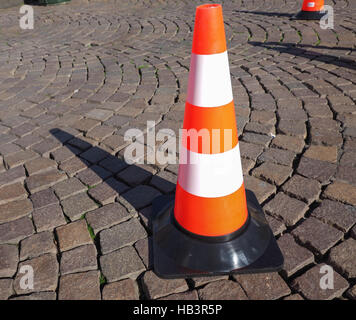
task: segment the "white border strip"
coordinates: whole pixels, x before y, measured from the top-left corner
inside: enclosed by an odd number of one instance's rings
[[[192,53],[191,58],[189,77],[188,85],[187,100],[190,104],[201,107],[216,107],[228,104],[233,100],[228,58],[227,51],[223,52],[224,53],[205,55],[200,55]]]
[[[182,188],[189,193],[197,196],[210,198],[226,196],[238,190],[241,186],[243,182],[243,176],[240,157],[239,144],[237,144],[234,148],[226,152],[214,154],[204,154],[191,151],[182,146],[180,152],[181,159],[187,159],[187,164],[180,164],[179,166],[178,181]]]

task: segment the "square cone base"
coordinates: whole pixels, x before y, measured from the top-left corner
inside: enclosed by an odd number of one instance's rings
[[[227,241],[221,242],[216,242],[193,236],[178,226],[173,214],[174,196],[160,196],[153,201],[152,215],[153,243],[153,255],[154,271],[159,277],[169,279],[232,274],[237,273],[258,273],[280,271],[283,266],[284,259],[262,210],[253,192],[246,190],[246,195],[249,218],[245,225],[235,237]]]
[[[321,13],[321,11],[300,11],[299,13],[292,18],[292,20],[320,20],[326,13],[327,12]]]

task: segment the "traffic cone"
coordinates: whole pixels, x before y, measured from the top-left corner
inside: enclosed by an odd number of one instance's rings
[[[322,11],[324,7],[324,0],[304,0],[303,3],[301,11],[295,16],[295,19],[302,20],[319,20],[324,16],[326,12],[322,13]]]
[[[280,270],[283,264],[283,257],[256,197],[244,187],[230,75],[221,5],[215,4],[197,6],[193,40],[187,98],[184,117],[183,130],[180,152],[180,162],[175,196],[161,196],[153,201],[153,241],[154,269],[157,275],[163,278],[181,278],[236,273],[266,272]],[[200,139],[189,134],[195,131],[206,134]]]

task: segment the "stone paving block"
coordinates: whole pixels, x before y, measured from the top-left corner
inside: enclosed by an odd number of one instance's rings
[[[66,216],[68,216],[72,221],[80,219],[82,215],[97,208],[99,206],[85,193],[80,193],[78,194],[73,196],[65,199],[66,200],[61,201],[61,205]]]
[[[112,111],[103,109],[94,109],[92,110],[86,114],[86,116],[87,118],[101,121],[104,121],[111,117],[113,113]]]
[[[10,300],[46,300],[44,301],[51,300],[56,300],[56,296],[57,296],[55,292],[35,292],[28,295],[22,295],[11,298]]]
[[[112,282],[120,280],[125,278],[129,278],[136,279],[145,269],[144,265],[133,247],[128,246],[100,257],[100,263],[103,274],[108,282]]]
[[[79,137],[75,137],[67,142],[71,146],[76,148],[77,149],[81,150],[81,152],[82,152],[89,149],[90,148],[94,145],[97,144],[96,140],[94,140],[88,137],[80,136]]]
[[[108,137],[102,141],[103,144],[111,149],[116,152],[122,149],[128,145],[129,143],[129,141],[125,141],[123,136],[115,134],[109,137]]]
[[[323,193],[323,195],[327,197],[328,198],[350,204],[355,206],[356,204],[356,186],[355,186],[345,183],[339,181],[335,181],[329,185]]]
[[[63,163],[65,161],[73,158],[78,155],[81,151],[81,150],[69,145],[64,145],[66,146],[63,146],[50,153],[51,157],[52,158],[59,164]]]
[[[334,266],[336,270],[347,278],[356,278],[356,240],[351,238],[350,238],[330,250],[329,259],[330,264]]]
[[[115,129],[115,128],[108,126],[104,126],[104,125],[102,126],[98,126],[94,128],[95,129],[89,131],[86,135],[88,137],[98,141],[101,141],[110,136],[114,133]]]
[[[35,209],[37,209],[48,206],[48,205],[55,204],[59,203],[59,201],[52,189],[48,188],[48,189],[43,190],[33,194],[30,197],[31,200]]]
[[[13,290],[12,286],[13,280],[11,279],[0,279],[0,300],[6,300],[14,293]]]
[[[134,188],[123,194],[123,198],[131,204],[134,208],[139,209],[149,205],[157,196],[161,195],[161,193],[157,190],[151,187],[143,185],[141,185]]]
[[[302,296],[310,300],[331,300],[335,298],[341,297],[343,293],[347,290],[348,286],[347,281],[336,272],[334,272],[334,289],[322,289],[320,286],[320,279],[324,274],[320,273],[321,268],[326,264],[318,264],[294,280],[292,283],[293,288],[303,295]]]
[[[99,165],[105,169],[115,174],[124,169],[129,165],[125,162],[125,161],[114,156],[109,156],[103,160],[99,162]]]
[[[63,162],[59,165],[59,169],[65,172],[71,177],[80,172],[88,168],[89,166],[89,162],[83,160],[78,158],[73,158]]]
[[[33,292],[48,291],[55,291],[57,287],[59,269],[57,259],[55,254],[45,254],[38,257],[28,260],[21,262],[19,265],[18,271],[14,280],[14,289],[17,295],[24,294]],[[22,266],[26,265],[30,265],[33,269],[34,275],[34,282],[33,289],[28,288],[23,290],[20,285],[21,278],[23,277],[23,273],[20,272]]]
[[[79,181],[76,177],[72,177],[59,183],[52,187],[55,193],[60,200],[63,200],[71,196],[78,195],[76,194],[81,193],[87,190],[87,187]]]
[[[24,199],[24,200],[13,201],[2,205],[0,205],[0,224],[18,219],[25,216],[29,215],[33,210],[32,202],[28,199]]]
[[[337,180],[343,181],[350,184],[355,185],[356,185],[356,171],[354,167],[350,166],[338,166],[337,172],[336,176],[335,176]]]
[[[19,254],[18,249],[16,245],[3,244],[1,245],[0,246],[0,278],[11,278],[16,273],[17,269],[17,265],[19,261]]]
[[[296,153],[300,153],[303,149],[305,144],[304,139],[301,137],[296,137],[285,135],[279,134],[278,133],[271,143],[271,146],[296,152]]]
[[[263,162],[271,162],[282,165],[291,167],[295,158],[296,154],[294,152],[287,150],[280,149],[274,148],[269,148],[258,157],[258,161]]]
[[[259,145],[251,143],[248,143],[243,141],[239,141],[239,146],[242,158],[243,157],[245,157],[254,160],[256,160],[259,155],[263,152],[263,147]]]
[[[105,158],[110,155],[108,152],[100,148],[96,147],[93,147],[89,149],[81,154],[80,155],[81,158],[88,161],[93,164],[95,164],[99,162]]]
[[[136,281],[135,281],[131,279],[127,279],[116,282],[110,283],[104,286],[103,290],[102,291],[102,299],[105,300],[138,300],[139,298],[139,292],[138,287]]]
[[[120,224],[109,229],[103,230],[100,234],[100,245],[102,253],[105,254],[121,248],[125,246],[131,245],[137,241],[146,237],[147,235],[143,227],[138,220],[135,218]]]
[[[5,186],[4,186],[0,188],[0,205],[5,204],[12,201],[21,200],[27,198],[28,195],[26,190],[22,184],[20,183],[17,183]]]
[[[99,125],[100,125],[100,121],[92,119],[82,119],[73,124],[73,127],[78,130],[84,132],[86,132],[90,130]]]
[[[97,263],[97,252],[96,247],[92,244],[84,245],[62,253],[60,261],[60,269],[61,275],[72,273],[83,272],[91,270],[95,270],[98,268]]]
[[[283,271],[286,276],[289,277],[295,273],[299,270],[310,264],[314,262],[314,256],[310,251],[305,248],[298,245],[295,241],[292,235],[288,234],[284,234],[286,235],[281,236],[277,241],[280,248],[284,257],[284,262]]]
[[[254,192],[256,197],[260,204],[276,191],[276,187],[275,186],[256,178],[251,176],[245,176],[244,179],[245,187],[250,190]]]
[[[188,300],[199,300],[198,294],[196,290],[191,290],[193,291],[187,291],[182,293],[172,294],[171,295],[160,298],[157,300],[177,300],[181,301]]]
[[[292,136],[299,137],[305,139],[307,134],[306,126],[304,121],[292,120],[280,120],[278,124],[278,129],[280,133]]]
[[[300,219],[304,217],[305,212],[308,210],[308,206],[303,202],[296,199],[292,198],[281,192],[279,192],[274,198],[263,207],[266,212],[271,215],[280,218],[284,221],[287,226],[292,226],[297,223]]]
[[[128,211],[125,207],[118,203],[111,203],[87,213],[85,217],[88,222],[88,224],[92,227],[95,234],[99,232],[104,229],[109,228],[116,224],[123,222],[133,217],[132,213],[128,212]]]
[[[214,276],[198,277],[190,279],[195,288],[200,287],[201,287],[206,284],[216,281],[222,280],[226,280],[230,277],[226,275],[221,275],[219,276]]]
[[[39,156],[38,154],[34,152],[29,150],[24,150],[26,151],[20,151],[18,152],[4,157],[4,161],[7,167],[11,169],[17,166],[22,165],[29,161],[38,157]]]
[[[356,210],[354,207],[342,204],[338,202],[325,199],[318,208],[317,208],[312,212],[312,216],[318,219],[339,229],[344,232],[348,232],[351,228],[356,222]]]
[[[16,244],[21,240],[31,235],[35,232],[31,219],[28,217],[24,217],[19,219],[6,223],[0,225],[0,244],[4,243],[15,244]]]
[[[315,180],[305,178],[299,175],[294,175],[291,179],[282,186],[282,190],[286,193],[295,197],[309,204],[318,198],[321,190],[321,185]]]
[[[255,162],[252,160],[251,159],[241,158],[241,162],[243,173],[244,175],[248,175],[251,169],[255,166]]]
[[[28,175],[30,175],[30,176],[34,174],[41,173],[57,168],[57,163],[53,160],[46,158],[40,158],[38,159],[32,160],[26,163],[25,165]]]
[[[144,264],[147,269],[151,269],[153,266],[153,257],[152,238],[150,237],[142,239],[141,239],[136,242],[134,246]]]
[[[88,271],[90,272],[85,272],[65,275],[60,277],[59,283],[58,300],[97,300],[101,299],[100,286],[99,280],[100,272],[98,271]]]
[[[286,229],[286,227],[284,223],[278,219],[275,218],[267,214],[265,214],[265,217],[270,226],[274,236],[278,235],[285,231]]]
[[[47,173],[42,173],[28,177],[25,181],[27,187],[31,193],[32,194],[39,191],[46,189],[66,179],[67,179],[67,177],[65,173],[57,171],[51,171]]]
[[[45,139],[37,144],[31,146],[31,149],[42,156],[43,157],[49,157],[50,152],[51,152],[61,147],[61,143],[58,140],[51,137],[46,139]]]
[[[286,297],[282,300],[293,300],[291,301],[296,300],[305,300],[298,294],[293,294],[291,295]]]
[[[251,113],[251,121],[269,124],[275,124],[276,122],[276,117],[275,113],[271,111],[257,110],[253,110]]]
[[[340,231],[324,223],[317,219],[311,217],[306,219],[302,224],[292,231],[293,236],[295,236],[301,243],[310,248],[319,254],[324,254],[333,246],[340,240],[343,238],[343,233]]]
[[[332,163],[336,163],[337,161],[338,151],[336,146],[327,146],[311,145],[306,151],[304,154],[305,157],[310,158],[316,160],[324,161]]]
[[[146,181],[148,181],[151,176],[156,173],[156,170],[155,170],[151,167],[147,165],[132,165],[117,174],[117,176],[119,179],[132,186],[138,186],[136,185],[142,184]]]
[[[98,185],[90,189],[89,189],[88,193],[94,200],[98,202],[102,205],[106,205],[107,204],[115,201],[115,199],[118,195],[123,193],[129,189],[129,187],[123,183],[113,178],[109,178],[109,179]]]
[[[22,261],[27,259],[34,258],[40,255],[47,253],[51,253],[56,254],[57,250],[52,232],[42,232],[33,235],[21,241],[20,250],[20,260]]]
[[[261,165],[253,170],[252,174],[258,178],[261,178],[265,180],[278,186],[280,185],[290,177],[293,171],[291,167],[280,165],[270,162],[266,162]]]
[[[243,141],[247,142],[248,143],[252,143],[260,145],[264,147],[266,147],[269,145],[271,138],[271,136],[260,134],[248,132],[249,133],[244,133],[243,137]]]
[[[311,142],[314,145],[318,145],[337,146],[341,146],[343,143],[343,139],[341,133],[333,130],[328,130],[316,128],[311,128],[310,132],[310,136]]]
[[[104,180],[111,176],[111,173],[108,171],[99,166],[95,165],[84,170],[76,175],[76,176],[80,181],[88,186],[94,186],[100,183]]]
[[[202,288],[198,290],[199,299],[202,300],[249,300],[245,293],[243,289],[241,288],[240,284],[230,280],[221,280],[219,281],[211,282]]]
[[[32,213],[34,223],[38,232],[50,230],[52,230],[57,227],[65,224],[66,222],[65,218],[63,214],[62,209],[59,204],[52,204],[45,207],[34,210],[33,215]]]
[[[12,169],[10,169],[6,171],[0,175],[0,187],[16,183],[21,183],[25,180],[26,176],[25,170],[23,166],[19,166]]]
[[[59,246],[60,251],[63,252],[74,248],[80,246],[88,244],[92,244],[92,240],[89,233],[85,220],[79,220],[56,228],[56,232],[58,240]]]
[[[251,274],[235,275],[233,276],[236,280],[242,287],[248,298],[254,300],[274,300],[289,295],[291,292],[289,288],[282,278],[276,273],[263,273],[259,274]]]
[[[0,146],[0,154],[3,156],[7,156],[13,154],[17,152],[22,151],[22,150],[17,144],[11,143],[7,143]],[[15,143],[17,141],[16,139]]]
[[[163,193],[169,193],[175,190],[177,181],[177,176],[167,171],[162,171],[155,175],[153,176],[150,182],[151,185],[156,188]]]
[[[156,299],[170,294],[183,292],[188,290],[188,285],[184,279],[162,279],[156,276],[153,271],[147,271],[142,278],[142,283],[143,289],[146,295],[150,299]]]
[[[326,182],[335,174],[336,170],[336,165],[329,162],[316,160],[314,159],[308,158],[303,156],[300,161],[297,169],[297,173],[305,177],[317,180],[322,183]]]

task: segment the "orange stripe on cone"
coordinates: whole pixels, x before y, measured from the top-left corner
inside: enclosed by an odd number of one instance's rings
[[[304,0],[303,3],[302,7],[302,11],[320,11],[323,9],[324,5],[324,0]]]
[[[221,53],[226,51],[226,47],[225,34],[223,20],[222,7],[218,4],[207,4],[196,7],[196,11],[195,24],[194,28],[192,52],[198,54],[210,54]]]
[[[198,197],[187,192],[177,183],[176,193],[175,208],[174,207],[175,218],[182,227],[191,232],[204,236],[222,236],[233,232],[241,228],[246,221],[247,217],[247,208],[244,184],[235,192],[225,197],[211,198]]]
[[[236,124],[234,104],[233,101],[228,104],[223,106],[206,108],[202,107],[198,107],[186,102],[185,114],[184,116],[183,129],[189,130],[195,128],[198,132],[202,129],[207,129],[209,132],[210,147],[208,153],[218,153],[227,151],[235,147],[238,142],[237,128]],[[198,141],[198,146],[194,146],[189,139],[185,140],[183,135],[183,144],[188,150],[200,153],[203,153],[203,144],[201,140]],[[212,133],[214,129],[219,129],[220,142],[217,146],[213,137],[215,133]],[[225,130],[230,130],[231,136],[226,136],[230,132]],[[185,145],[185,141],[189,142]]]

